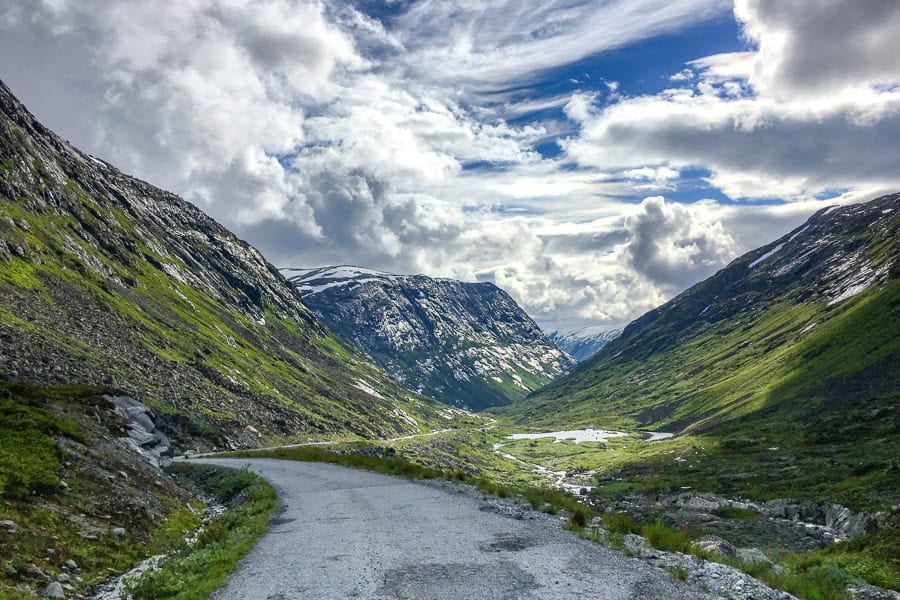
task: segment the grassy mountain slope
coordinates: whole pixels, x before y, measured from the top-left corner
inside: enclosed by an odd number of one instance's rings
[[[900,389],[900,233],[900,195],[891,195],[863,205],[820,211],[802,227],[768,246],[738,258],[722,271],[630,324],[622,335],[569,375],[542,390],[509,412],[517,421],[534,425],[577,424],[692,432],[702,432],[748,416],[782,412],[803,420],[825,410],[840,410],[860,402],[874,402],[873,397],[895,397]]]
[[[0,82],[0,373],[9,379],[47,384],[93,383],[128,392],[156,408],[177,445],[253,446],[265,439],[338,433],[377,437],[416,432],[445,422],[438,404],[408,392],[330,334],[296,296],[290,285],[257,251],[191,205],[178,197],[123,174],[106,163],[82,153],[39,124]]]
[[[570,374],[517,405],[503,409],[502,417],[532,428],[590,426],[627,430],[644,429],[677,432],[675,439],[649,443],[630,439],[614,447],[578,448],[579,454],[566,459],[566,468],[594,471],[599,495],[689,489],[757,499],[790,498],[841,503],[855,510],[882,510],[900,503],[900,465],[896,458],[900,444],[900,238],[900,193],[864,204],[818,212],[805,225],[769,245],[738,258],[720,272],[631,323],[620,337]],[[548,445],[560,459],[570,450],[560,445]],[[558,460],[546,466],[561,468]]]

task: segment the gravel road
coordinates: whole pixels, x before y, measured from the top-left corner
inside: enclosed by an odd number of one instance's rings
[[[486,502],[479,496],[448,484],[447,488],[326,464],[276,460],[210,458],[190,461],[232,467],[248,465],[274,485],[284,509],[212,600],[263,600],[369,598],[374,599],[462,599],[497,600],[530,599],[706,599],[712,596],[690,589],[666,572],[563,531],[559,518],[528,510],[522,520],[495,512],[496,501]]]

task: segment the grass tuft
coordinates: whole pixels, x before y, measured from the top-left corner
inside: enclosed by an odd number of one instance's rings
[[[663,524],[661,520],[657,520],[656,522],[646,525],[642,529],[642,534],[653,547],[665,551],[686,553],[691,553],[693,548],[691,536],[686,532],[668,527]]]

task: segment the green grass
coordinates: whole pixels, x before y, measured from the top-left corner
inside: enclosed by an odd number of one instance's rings
[[[642,536],[655,548],[670,552],[690,553],[693,549],[692,540],[692,536],[683,531],[667,527],[659,520],[655,522],[645,525],[641,531]]]
[[[614,513],[603,516],[603,522],[609,532],[619,534],[635,534],[640,533],[641,527],[630,515],[623,513]]]
[[[33,563],[52,576],[58,573],[63,562],[71,557],[81,568],[82,581],[76,583],[79,592],[115,573],[126,570],[147,555],[167,550],[199,521],[197,513],[185,506],[186,497],[166,486],[158,487],[132,470],[133,465],[100,441],[102,435],[110,445],[108,426],[116,426],[114,418],[98,424],[93,415],[109,410],[108,404],[99,396],[108,390],[91,386],[67,385],[48,387],[0,381],[0,388],[11,396],[0,401],[0,519],[9,519],[18,524],[17,534],[0,536],[0,597],[21,595],[13,588],[21,583],[38,584],[22,580],[25,569]],[[110,479],[105,475],[122,471],[132,473],[127,482],[119,475]],[[126,536],[117,536],[111,533],[112,526],[125,526]],[[94,539],[81,535],[86,529],[98,538]],[[68,488],[61,487],[63,473]],[[137,504],[147,512],[135,510]]]
[[[892,373],[900,347],[900,280],[896,276],[845,302],[830,307],[825,301],[798,301],[804,291],[802,282],[783,287],[742,278],[747,275],[731,268],[688,291],[639,328],[581,367],[570,377],[559,379],[536,394],[532,399],[497,412],[525,426],[598,426],[628,430],[642,428],[700,433],[716,431],[739,420],[765,419],[774,414],[798,428],[820,412],[823,404],[836,414],[850,401],[864,401],[892,391]],[[876,256],[890,255],[897,247],[896,218],[892,227],[871,240],[872,232],[861,233],[857,243],[869,243]],[[697,314],[718,292],[744,310],[714,305],[730,311],[725,318],[697,319]],[[733,293],[744,294],[735,299],[728,296]]]
[[[61,436],[77,441],[84,441],[84,436],[78,425],[72,420],[49,410],[42,405],[51,398],[40,394],[41,388],[20,384],[11,384],[0,380],[0,389],[5,389],[11,394],[10,398],[0,400],[0,498],[24,498],[34,493],[51,490],[60,484],[59,473],[62,450],[54,437]],[[55,389],[52,394],[64,397],[84,392],[86,388],[69,388]]]
[[[203,600],[222,585],[227,577],[236,567],[239,561],[252,547],[255,542],[267,529],[270,518],[279,507],[274,489],[259,477],[246,470],[233,470],[202,465],[176,464],[171,470],[182,483],[213,494],[230,508],[207,524],[195,545],[189,546],[182,541],[174,556],[167,560],[160,571],[146,574],[127,586],[135,600]]]
[[[850,577],[863,579],[874,585],[900,591],[900,532],[896,529],[883,529],[876,532],[867,534],[846,542],[840,542],[826,549],[807,553],[789,556],[786,561],[792,570],[803,573],[813,573],[823,570],[840,570]]]

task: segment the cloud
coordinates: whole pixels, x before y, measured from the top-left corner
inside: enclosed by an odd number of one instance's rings
[[[498,0],[487,2],[425,0],[414,4],[397,20],[403,45],[408,49],[406,67],[421,80],[451,79],[478,87],[502,88],[504,83],[513,82],[520,85],[544,70],[574,62],[590,55],[620,47],[648,37],[674,31],[686,25],[725,12],[730,6],[729,0],[610,0],[603,2],[587,0],[550,0],[542,2],[522,2],[518,0]],[[446,40],[440,44],[433,44],[434,39]]]
[[[626,220],[626,230],[632,235],[625,248],[625,253],[636,272],[656,283],[670,286],[676,290],[712,274],[727,261],[735,256],[737,245],[731,235],[726,232],[721,222],[707,220],[702,213],[689,206],[666,202],[663,197],[647,197],[641,204],[641,211]]]
[[[900,127],[900,55],[891,49],[900,34],[900,4],[875,0],[834,0],[812,3],[795,0],[737,0],[734,8],[748,38],[758,45],[757,51],[725,53],[699,58],[690,62],[692,78],[675,76],[675,82],[687,84],[650,95],[624,97],[605,106],[579,106],[581,129],[563,143],[568,157],[580,165],[601,169],[692,168],[710,171],[709,183],[734,199],[786,198],[795,200],[813,197],[832,189],[886,189],[900,185],[900,156],[893,150]]]
[[[735,0],[734,13],[743,24],[745,33],[759,48],[750,81],[761,94],[783,98],[806,97],[824,93],[842,95],[867,90],[878,84],[896,85],[900,80],[900,55],[897,51],[897,41],[900,34],[900,6],[891,0],[823,0],[811,2],[803,0]]]
[[[787,106],[756,98],[733,98],[682,90],[660,95],[631,98],[608,107],[584,123],[578,136],[565,141],[566,155],[580,164],[603,168],[635,169],[651,165],[679,168],[703,168],[713,172],[712,183],[731,198],[788,198],[814,195],[827,189],[856,186],[900,184],[900,155],[893,151],[900,128],[900,93],[882,92],[874,104],[829,106],[819,109],[802,106]]]

